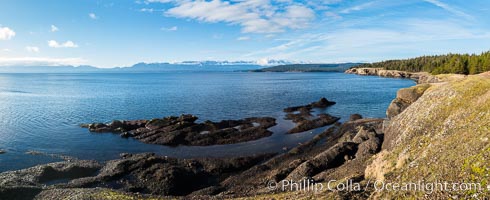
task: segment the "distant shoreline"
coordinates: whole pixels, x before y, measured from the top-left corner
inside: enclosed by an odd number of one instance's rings
[[[251,70],[247,70],[250,72],[343,72],[351,68],[363,64],[361,63],[340,63],[338,64],[299,64],[281,65],[259,69]]]
[[[406,78],[411,79],[415,81],[419,84],[424,83],[435,83],[440,82],[439,78],[426,72],[411,72],[395,70],[388,70],[381,68],[358,68],[354,67],[349,69],[345,71],[345,73],[350,74],[363,75],[372,76],[376,76],[394,78]]]

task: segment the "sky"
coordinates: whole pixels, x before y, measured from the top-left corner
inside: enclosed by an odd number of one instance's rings
[[[215,0],[9,0],[1,0],[0,5],[0,66],[13,65],[91,65],[104,68],[131,65],[141,62],[168,62],[212,60],[226,60],[231,61],[246,60],[266,64],[268,60],[286,60],[296,62],[327,63],[354,62],[371,62],[420,56],[451,53],[478,53],[490,50],[490,0],[405,0],[401,1],[387,0]]]

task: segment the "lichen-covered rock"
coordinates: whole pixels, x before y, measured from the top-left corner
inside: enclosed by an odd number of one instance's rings
[[[386,112],[387,118],[391,119],[402,112],[407,108],[414,102],[423,95],[423,93],[431,86],[428,84],[421,84],[408,88],[400,89],[397,93],[397,97],[391,102]]]
[[[378,154],[366,172],[369,178],[395,183],[408,183],[420,181],[430,183],[442,180],[451,183],[479,183],[483,189],[488,186],[488,174],[490,174],[490,149],[489,145],[490,131],[490,77],[483,75],[460,76],[444,75],[444,79],[448,82],[433,85],[419,98],[405,110],[390,121],[384,129],[383,153]],[[442,190],[432,193],[422,193],[415,191],[407,191],[403,193],[387,191],[375,193],[371,198],[388,199],[393,199],[409,197],[417,198],[446,199],[455,197],[462,198],[484,198],[490,196],[490,191],[474,189],[469,191]]]
[[[410,104],[416,101],[419,97],[423,95],[423,94],[430,86],[430,84],[418,84],[418,85],[408,88],[404,88],[399,90],[397,93],[397,98],[398,98]]]
[[[396,98],[393,100],[392,101],[387,109],[386,114],[388,119],[391,119],[405,110],[410,105],[409,103],[404,101],[401,99]]]

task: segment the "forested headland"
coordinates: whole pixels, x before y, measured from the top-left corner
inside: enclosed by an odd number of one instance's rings
[[[450,54],[434,56],[424,56],[415,58],[399,60],[391,60],[367,64],[362,64],[355,67],[362,68],[381,68],[389,70],[396,70],[412,72],[428,72],[434,74],[445,74],[449,73],[460,74],[478,74],[486,71],[490,71],[490,51],[479,54]]]

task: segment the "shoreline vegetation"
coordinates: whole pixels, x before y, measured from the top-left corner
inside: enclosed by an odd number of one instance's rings
[[[207,158],[181,159],[147,153],[137,154],[121,154],[119,159],[100,163],[93,161],[73,160],[36,166],[28,169],[0,173],[0,199],[44,199],[76,197],[80,199],[162,199],[166,198],[189,199],[228,199],[253,197],[259,199],[282,199],[286,198],[305,199],[317,198],[344,199],[393,199],[410,197],[415,198],[481,198],[490,196],[488,180],[490,161],[489,139],[490,135],[490,72],[473,75],[443,74],[433,75],[428,72],[411,72],[370,67],[366,68],[351,68],[345,73],[416,79],[417,85],[399,90],[396,97],[387,110],[387,119],[365,119],[359,114],[354,114],[343,123],[337,122],[309,141],[280,154],[266,154],[232,158]],[[464,190],[441,190],[429,193],[420,190],[380,191],[373,185],[375,181],[404,184],[415,183],[422,180],[428,182],[478,183],[484,189],[471,188]],[[292,182],[311,181],[326,184],[335,179],[334,187],[343,183],[360,184],[361,190],[334,190],[312,191],[280,189],[286,181]],[[314,121],[307,117],[314,105],[329,106],[334,103],[323,100],[299,107],[286,108],[287,117],[299,124]],[[117,128],[107,124],[85,125],[89,128]],[[271,190],[268,186],[271,182],[277,184],[278,188]],[[244,126],[255,128],[253,123]],[[157,126],[164,129],[168,126]]]
[[[438,77],[429,73],[425,72],[410,72],[395,70],[388,70],[381,68],[351,68],[347,70],[343,73],[361,75],[373,76],[376,76],[392,78],[404,78],[411,79],[418,83],[418,84],[425,83],[436,83],[441,81]]]
[[[409,72],[427,72],[434,75],[441,74],[463,74],[467,75],[472,74],[479,74],[490,70],[490,51],[479,54],[451,54],[432,56],[423,56],[415,58],[398,60],[391,60],[373,63],[360,64],[354,67],[357,68],[378,68],[388,70],[395,70]]]

